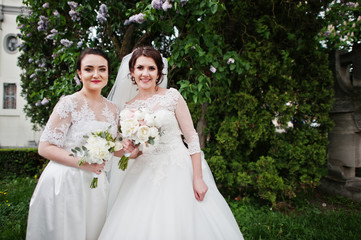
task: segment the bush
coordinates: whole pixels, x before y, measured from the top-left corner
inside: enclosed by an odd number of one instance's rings
[[[39,173],[43,167],[47,162],[47,160],[40,156],[37,152],[37,148],[26,148],[24,149],[0,149],[0,159],[1,167],[0,171],[1,179],[5,177],[18,176],[33,176],[39,174]]]

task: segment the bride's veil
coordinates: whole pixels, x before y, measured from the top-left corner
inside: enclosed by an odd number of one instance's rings
[[[128,102],[136,96],[137,92],[137,86],[131,81],[131,77],[129,67],[129,61],[133,53],[130,53],[123,58],[117,74],[116,80],[107,98],[109,100],[116,104],[120,111],[124,108],[126,102]],[[107,214],[110,211],[115,201],[119,191],[120,186],[124,176],[126,175],[126,171],[124,171],[118,168],[118,164],[119,158],[114,156],[112,159],[111,169],[108,174],[108,178],[110,183],[109,196],[108,205],[108,209]],[[163,74],[163,81],[159,86],[163,88],[167,88],[167,82],[168,64],[167,59],[163,57],[163,61],[164,67],[162,72]],[[131,165],[133,160],[129,160],[128,169]]]
[[[121,111],[124,107],[125,103],[129,101],[136,96],[137,92],[137,86],[132,83],[129,67],[129,61],[132,55],[132,52],[123,58],[117,74],[116,80],[107,98],[111,101],[117,105]],[[163,61],[164,67],[162,72],[163,74],[163,82],[158,86],[165,88],[167,87],[167,82],[168,64],[167,59],[163,57]]]

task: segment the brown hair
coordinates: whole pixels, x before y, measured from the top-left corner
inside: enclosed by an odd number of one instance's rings
[[[108,56],[103,50],[95,48],[89,48],[82,51],[77,60],[76,67],[76,69],[80,71],[81,69],[81,63],[83,59],[86,55],[92,55],[90,54],[97,55],[98,55],[106,59],[108,66],[108,74],[110,77],[111,71],[110,61]]]
[[[150,46],[142,46],[144,47],[139,47],[134,50],[131,58],[129,61],[129,68],[130,72],[133,72],[136,61],[140,56],[143,56],[148,57],[153,59],[158,69],[158,74],[159,78],[156,81],[156,85],[159,85],[163,80],[163,75],[162,71],[164,67],[164,64],[160,52],[154,48]],[[133,83],[136,81],[132,79]]]

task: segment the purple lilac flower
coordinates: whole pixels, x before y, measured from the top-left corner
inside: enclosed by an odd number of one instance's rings
[[[151,5],[153,9],[161,10],[162,9],[163,1],[161,0],[152,0]]]
[[[69,14],[71,17],[72,21],[80,21],[80,13],[75,9],[78,7],[78,3],[77,3],[73,1],[69,1],[67,2],[71,9],[69,12]]]
[[[71,9],[74,10],[78,7],[78,3],[73,1],[69,1],[67,2]]]
[[[354,7],[355,3],[351,2],[347,2],[346,5],[349,7]]]
[[[26,25],[22,24],[18,26],[17,25],[17,29],[21,29]]]
[[[210,66],[210,70],[212,73],[216,73],[217,69],[212,65]]]
[[[58,32],[56,29],[52,29],[50,32],[52,33],[50,34],[45,38],[49,39],[53,39]]]
[[[172,8],[172,4],[170,4],[169,0],[167,0],[163,3],[162,7],[164,11],[166,11],[171,8]]]
[[[135,22],[141,24],[143,23],[145,14],[141,13],[134,15],[129,18],[129,19],[124,22],[124,25],[128,25],[133,22]]]
[[[38,23],[38,31],[46,31],[48,27],[48,18],[45,18],[47,17],[41,15],[39,18],[40,18],[40,21]]]
[[[182,7],[189,1],[187,0],[181,0],[180,3]]]
[[[227,61],[228,66],[229,64],[233,64],[235,62],[234,58],[229,58]]]
[[[101,4],[99,10],[97,14],[97,21],[98,21],[102,24],[103,24],[107,21],[107,17],[109,17],[108,10],[107,11],[107,6],[105,4]]]
[[[45,105],[49,103],[49,100],[47,98],[43,98],[43,100],[41,102],[42,105]]]
[[[30,79],[32,79],[37,75],[34,73],[30,75]]]
[[[38,106],[37,107],[42,105],[41,102],[41,100],[40,100],[34,104],[36,105],[34,106]]]
[[[83,41],[79,41],[77,44],[77,47],[80,48],[82,47],[83,43]]]
[[[53,14],[55,17],[59,17],[60,15],[60,14],[56,9],[53,13]]]
[[[80,21],[80,13],[77,11],[72,9],[72,10],[69,11],[69,15],[71,16],[72,21]]]
[[[74,42],[67,40],[69,39],[61,39],[60,43],[66,47],[70,47],[73,43]]]
[[[49,3],[47,2],[43,4],[42,7],[46,9],[47,8],[49,8]]]
[[[40,65],[41,68],[45,68],[46,67],[46,63],[44,61],[43,59],[43,61]]]
[[[330,35],[330,31],[327,31],[322,35],[326,37]]]

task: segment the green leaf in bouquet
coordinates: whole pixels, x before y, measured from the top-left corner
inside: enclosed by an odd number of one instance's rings
[[[78,161],[78,166],[81,166],[84,162],[85,164],[86,160],[84,156]]]

